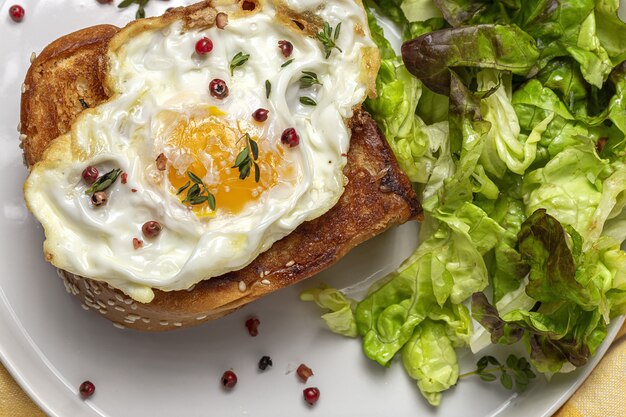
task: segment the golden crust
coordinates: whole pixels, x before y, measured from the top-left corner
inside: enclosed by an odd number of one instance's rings
[[[53,42],[32,62],[25,79],[21,103],[20,133],[24,134],[22,143],[26,165],[30,167],[41,158],[51,141],[69,130],[77,115],[84,109],[81,100],[87,105],[93,107],[108,98],[103,87],[106,70],[106,53],[109,41],[119,31],[117,27],[109,25],[99,25],[72,33]]]
[[[60,271],[69,291],[78,297],[85,306],[96,310],[118,325],[145,331],[160,331],[192,326],[229,313],[257,298],[307,278],[333,264],[355,246],[392,226],[420,216],[421,208],[408,179],[398,166],[392,152],[372,118],[364,110],[357,110],[350,122],[352,136],[347,166],[344,170],[348,183],[342,196],[336,206],[320,218],[303,224],[288,236],[279,241],[244,269],[201,282],[189,291],[155,292],[155,299],[149,304],[139,304],[106,284]],[[115,37],[118,28],[108,26],[91,28],[66,36],[52,43],[33,64],[27,76],[32,89],[24,93],[22,99],[22,120],[29,123],[22,126],[32,133],[24,143],[24,151],[29,165],[37,163],[55,138],[66,133],[82,109],[71,106],[77,98],[81,76],[90,75],[88,89],[80,93],[92,100],[89,105],[94,106],[108,99],[102,87],[107,67],[102,64],[109,40],[119,43],[123,36]],[[47,129],[43,117],[36,117],[50,112],[64,114],[63,123],[58,123],[54,129]],[[191,16],[199,5],[175,9],[164,16]],[[40,92],[46,85],[52,79],[51,89],[65,100],[47,100]],[[128,26],[137,28],[156,23],[150,19]],[[37,68],[45,68],[47,78],[34,77]]]

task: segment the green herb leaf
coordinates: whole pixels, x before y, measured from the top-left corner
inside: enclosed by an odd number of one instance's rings
[[[90,107],[86,102],[84,99],[80,98],[79,100],[83,109],[88,109]]]
[[[337,49],[340,53],[342,50],[335,44],[339,36],[340,32],[341,23],[339,23],[335,29],[333,35],[333,29],[328,22],[324,22],[323,30],[317,34],[317,38],[322,44],[324,48],[325,54],[325,59],[329,58],[331,54],[333,49]]]
[[[191,182],[188,181],[185,185],[178,189],[176,195],[180,195],[182,193],[190,186]]]
[[[316,73],[309,71],[301,71],[304,75],[299,79],[301,88],[308,88],[314,85],[322,85],[322,83],[320,82]]]
[[[530,364],[525,358],[516,356],[512,354],[507,357],[505,364],[501,364],[499,360],[492,356],[485,356],[479,359],[476,364],[477,368],[476,370],[459,376],[459,378],[467,377],[473,375],[477,375],[482,380],[486,382],[492,382],[498,379],[498,374],[500,374],[499,380],[503,387],[512,391],[515,381],[515,389],[520,392],[526,389],[530,379],[535,378],[535,374],[530,368]],[[491,368],[486,368],[490,364],[495,366]]]
[[[232,168],[237,168],[239,171],[239,178],[244,181],[250,174],[252,168],[254,165],[255,177],[255,181],[259,183],[260,177],[260,168],[255,161],[258,159],[259,153],[258,143],[252,139],[248,133],[240,138],[238,142],[244,139],[245,143],[244,147],[237,156],[234,164]]]
[[[493,374],[490,373],[480,374],[480,379],[486,382],[491,382],[496,380],[498,378]]]
[[[293,58],[285,62],[281,65],[281,69],[282,68],[286,67],[292,63],[295,59],[294,60]]]
[[[187,173],[189,177],[194,183],[199,184],[203,184],[202,178],[201,180],[197,175],[196,175],[190,171],[187,172]]]
[[[250,57],[250,55],[242,52],[238,52],[232,59],[230,65],[230,69],[231,77],[234,73],[234,69],[243,65],[247,62]]]
[[[198,205],[208,203],[210,209],[214,211],[216,207],[216,203],[214,195],[209,191],[203,181],[197,175],[190,171],[187,171],[187,175],[191,180],[178,190],[177,196],[187,190],[187,195],[182,201],[182,203],[188,203],[192,205]],[[194,185],[191,185],[192,181]]]
[[[513,389],[513,380],[510,374],[506,373],[502,373],[501,378],[500,376],[500,381],[503,386],[504,387],[509,390]]]
[[[234,166],[231,168],[236,168],[238,167],[248,160],[250,155],[249,149],[246,147],[239,153],[237,157]]]
[[[317,105],[316,101],[310,98],[311,97],[302,96],[299,100],[301,104],[309,106],[315,106]]]
[[[123,0],[118,6],[118,8],[126,8],[134,4],[138,5],[138,9],[135,16],[137,20],[138,19],[145,18],[146,14],[145,11],[145,6],[148,4],[149,0]]]
[[[259,165],[255,162],[254,163],[255,178],[255,182],[259,183],[258,182],[260,181],[260,169]]]
[[[488,362],[487,357],[481,357],[477,362],[477,370],[479,371],[483,370],[488,366]]]
[[[250,147],[252,155],[254,160],[257,160],[259,155],[259,150],[257,142],[253,140],[250,140]]]
[[[272,88],[271,84],[269,80],[266,80],[265,82],[266,98],[270,99],[269,98],[271,92],[271,88]]]
[[[209,192],[208,193],[208,203],[211,210],[215,211],[216,207],[216,200],[213,194]]]
[[[122,171],[121,169],[117,168],[105,174],[97,180],[93,184],[90,188],[85,191],[86,194],[92,194],[97,192],[104,191],[110,187],[118,178]]]

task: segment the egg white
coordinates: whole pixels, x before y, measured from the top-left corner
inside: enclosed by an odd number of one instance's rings
[[[43,159],[33,169],[24,187],[27,205],[43,225],[47,239],[43,247],[47,257],[55,266],[73,273],[107,282],[140,302],[152,301],[154,288],[166,291],[186,289],[202,280],[242,268],[305,221],[319,217],[335,205],[344,190],[344,169],[351,136],[346,121],[370,91],[376,51],[368,30],[365,10],[356,0],[321,1],[298,2],[263,2],[254,13],[233,12],[233,6],[224,7],[231,17],[226,29],[185,30],[181,20],[149,26],[121,42],[112,42],[108,86],[114,98],[82,114],[73,125],[71,133],[55,140]],[[217,210],[212,216],[199,217],[175,196],[167,176],[156,168],[155,159],[167,146],[169,127],[162,114],[175,114],[181,120],[189,120],[199,109],[218,107],[229,126],[251,122],[251,114],[258,108],[269,109],[269,120],[260,126],[261,152],[284,145],[279,140],[285,128],[294,127],[300,136],[300,144],[281,153],[282,163],[293,170],[239,213],[221,211],[217,194]],[[278,19],[276,9],[287,6],[299,13],[312,12],[335,28],[341,21],[342,29],[337,43],[343,51],[334,50],[327,60],[319,40],[301,33]],[[127,185],[118,180],[108,191],[109,200],[104,207],[93,208],[80,172],[88,165],[98,166],[102,173],[118,167],[128,174]],[[144,239],[144,247],[133,250],[132,239],[141,237],[141,224],[154,219],[164,226],[157,239]],[[217,77],[229,85],[230,94],[224,101],[211,97],[206,86]],[[213,41],[214,49],[206,58],[194,53],[196,41],[205,35]],[[302,89],[299,83],[303,71],[314,71],[323,85]],[[285,38],[294,44],[293,63],[282,67],[287,60],[276,45]],[[231,74],[229,67],[232,57],[239,52],[250,53],[250,59]],[[316,100],[317,106],[304,106],[298,101],[302,95]],[[271,85],[271,95],[266,97],[266,79]]]

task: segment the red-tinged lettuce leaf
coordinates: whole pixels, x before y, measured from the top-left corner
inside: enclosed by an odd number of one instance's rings
[[[519,252],[530,266],[529,281],[525,289],[528,296],[537,301],[532,309],[516,309],[501,315],[482,293],[472,295],[472,316],[491,334],[493,343],[508,344],[522,337],[528,349],[531,360],[540,372],[559,372],[567,362],[576,367],[584,365],[595,351],[606,335],[606,329],[613,300],[609,291],[623,291],[622,254],[614,239],[604,238],[588,250],[583,252],[583,238],[572,228],[563,226],[544,210],[538,210],[522,224],[518,239]],[[622,305],[615,305],[613,309],[620,309]]]
[[[415,39],[404,43],[402,47],[402,55],[407,69],[428,87],[435,92],[446,95],[450,95],[450,69],[462,67],[487,68],[509,71],[518,75],[526,76],[534,66],[539,56],[535,41],[532,37],[515,25],[482,24],[480,25],[438,30],[421,36]]]
[[[568,239],[572,239],[565,231],[560,222],[553,217],[547,214],[546,210],[541,209],[534,212],[522,226],[519,236],[519,250],[522,256],[530,266],[529,283],[526,289],[528,295],[541,302],[548,302],[568,300],[581,305],[590,305],[590,294],[589,290],[576,281],[576,267],[573,254],[568,244]],[[572,235],[578,238],[577,234],[572,228]]]
[[[497,3],[491,2],[472,0],[432,0],[439,9],[448,23],[455,27],[477,23],[477,19],[483,19],[496,20],[499,8]]]
[[[475,320],[479,322],[491,335],[492,344],[504,344],[506,345],[514,343],[520,340],[524,332],[522,328],[505,322],[500,316],[496,307],[490,304],[485,294],[481,292],[473,293],[471,305],[472,313]]]

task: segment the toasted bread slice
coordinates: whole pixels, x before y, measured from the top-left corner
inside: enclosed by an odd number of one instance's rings
[[[350,122],[352,133],[348,162],[344,172],[348,180],[344,193],[337,204],[328,212],[319,218],[301,225],[292,233],[276,243],[244,269],[203,281],[187,291],[155,292],[155,299],[147,304],[137,303],[118,290],[101,282],[59,270],[59,275],[64,278],[67,290],[78,297],[86,308],[95,309],[118,326],[148,331],[160,331],[192,326],[224,315],[262,296],[307,278],[330,266],[357,245],[389,228],[420,216],[421,207],[406,175],[400,170],[392,152],[372,118],[363,110],[357,109]],[[74,119],[86,105],[92,107],[107,99],[102,83],[106,73],[106,51],[108,42],[117,29],[111,26],[96,26],[66,36],[52,43],[34,60],[26,78],[26,90],[22,97],[22,133],[27,136],[23,142],[26,163],[31,166],[38,161],[49,144],[58,136],[68,131]]]
[[[116,26],[100,25],[81,30],[61,38],[49,44],[33,62],[26,75],[21,103],[21,116],[20,125],[23,139],[22,143],[26,165],[30,167],[40,160],[45,150],[52,140],[69,131],[72,123],[78,114],[87,107],[93,107],[107,99],[103,85],[106,72],[106,53],[110,39],[120,30]]]

